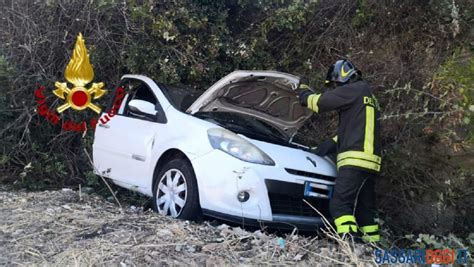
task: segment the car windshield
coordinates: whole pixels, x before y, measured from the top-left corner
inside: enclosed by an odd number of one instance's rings
[[[181,86],[166,85],[158,83],[158,85],[164,94],[173,106],[179,110],[184,112],[202,93],[203,91],[192,88],[191,87]]]
[[[288,144],[287,139],[284,135],[280,133],[278,129],[265,122],[254,117],[248,115],[231,112],[199,112],[194,115],[202,119],[211,121],[219,125],[236,133],[242,134],[254,139],[276,143],[284,145]]]

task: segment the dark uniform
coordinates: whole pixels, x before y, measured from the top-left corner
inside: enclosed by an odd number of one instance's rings
[[[376,99],[373,95],[369,84],[360,79],[340,86],[321,94],[311,94],[307,93],[300,96],[300,101],[314,112],[318,113],[336,110],[339,112],[339,125],[337,135],[332,141],[337,147],[337,163],[338,175],[333,196],[330,202],[330,211],[339,234],[356,233],[359,228],[365,241],[378,242],[380,238],[378,225],[374,221],[375,212],[374,181],[380,171],[381,165],[381,155],[379,115],[380,108]]]

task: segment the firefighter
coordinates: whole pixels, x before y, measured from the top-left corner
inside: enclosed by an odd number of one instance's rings
[[[331,89],[323,93],[315,93],[310,89],[306,80],[302,78],[298,87],[298,96],[302,105],[317,113],[332,111],[338,111],[339,117],[337,136],[322,143],[315,152],[319,155],[326,155],[332,151],[337,152],[337,164],[338,174],[332,199],[330,201],[330,212],[338,233],[342,236],[349,234],[361,234],[363,240],[367,242],[376,242],[380,241],[379,227],[374,220],[375,214],[375,203],[374,182],[380,171],[381,163],[380,131],[379,116],[380,109],[377,100],[372,93],[372,89],[367,82],[362,79],[362,75],[349,60],[338,60],[328,71],[325,83]]]

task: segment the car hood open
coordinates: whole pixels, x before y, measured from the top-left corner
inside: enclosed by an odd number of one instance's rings
[[[220,80],[203,93],[186,111],[191,114],[198,112],[235,112],[249,115],[260,119],[278,128],[286,137],[290,138],[305,122],[312,115],[311,111],[301,106],[294,91],[299,82],[299,77],[289,74],[272,71],[242,71],[238,70],[231,73]]]

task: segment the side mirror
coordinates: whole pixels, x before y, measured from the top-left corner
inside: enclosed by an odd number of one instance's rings
[[[128,105],[129,108],[132,113],[138,116],[144,117],[155,120],[157,115],[157,111],[155,109],[155,105],[147,101],[135,99],[129,102]]]

